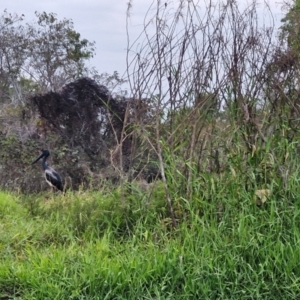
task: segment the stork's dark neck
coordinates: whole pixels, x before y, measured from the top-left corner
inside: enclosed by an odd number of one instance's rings
[[[48,166],[46,161],[49,155],[46,155],[43,157],[42,166],[45,171],[48,167]]]

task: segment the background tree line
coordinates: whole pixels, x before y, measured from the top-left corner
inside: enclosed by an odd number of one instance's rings
[[[117,72],[111,76],[98,74],[95,69],[89,70],[84,63],[94,54],[94,44],[82,38],[74,29],[71,20],[58,20],[54,13],[37,13],[37,24],[23,25],[22,18],[3,12],[0,22],[1,134],[1,186],[31,191],[41,189],[33,183],[37,175],[30,165],[32,154],[42,147],[53,149],[53,163],[60,167],[64,176],[75,189],[82,184],[86,186],[97,186],[107,179],[123,183],[139,178],[150,180],[160,176],[164,185],[167,202],[174,223],[176,199],[182,197],[191,202],[194,194],[206,189],[209,184],[204,174],[214,175],[225,184],[229,175],[242,177],[246,189],[250,191],[273,189],[279,194],[286,185],[289,176],[296,167],[291,154],[298,153],[299,97],[299,1],[291,1],[278,32],[275,28],[272,12],[268,11],[269,24],[260,23],[256,1],[244,8],[234,0],[228,0],[216,5],[208,4],[203,15],[199,6],[192,1],[175,3],[156,1],[154,10],[149,9],[142,34],[128,49],[127,79],[120,78]],[[123,83],[126,79],[129,87],[128,97],[112,94],[110,89],[112,85]],[[89,95],[85,99],[73,97],[85,77],[90,77],[86,86]],[[131,2],[127,12],[130,19]],[[76,102],[71,108],[72,98]],[[93,112],[82,107],[89,107]]]

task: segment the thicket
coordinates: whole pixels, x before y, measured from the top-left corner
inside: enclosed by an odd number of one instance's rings
[[[128,40],[126,76],[102,74],[86,69],[85,62],[93,53],[94,45],[75,32],[71,20],[59,21],[54,14],[37,14],[38,20],[34,25],[24,25],[19,17],[4,13],[0,20],[0,189],[18,192],[0,192],[1,235],[0,240],[0,299],[299,299],[299,271],[299,194],[299,49],[300,1],[292,1],[278,31],[270,8],[265,4],[263,21],[261,13],[262,6],[256,2],[245,4],[227,0],[216,4],[191,1],[154,1],[145,16],[143,30],[138,39],[132,43]],[[35,193],[48,189],[40,168],[30,166],[43,147],[52,151],[50,162],[63,177],[67,188],[66,193]],[[128,2],[128,25],[134,3]],[[124,82],[128,88],[122,92]]]
[[[257,196],[259,206],[271,195],[286,195],[289,177],[297,171],[299,108],[298,2],[292,2],[280,29],[276,31],[272,12],[265,6],[265,21],[260,19],[257,2],[246,5],[229,0],[215,4],[206,4],[184,1],[176,3],[156,1],[149,9],[145,18],[143,31],[137,40],[128,46],[127,59],[127,77],[120,79],[117,72],[112,77],[99,75],[96,71],[87,70],[84,63],[93,53],[93,44],[84,39],[74,29],[70,20],[59,21],[54,14],[37,14],[38,20],[36,26],[23,26],[19,18],[5,13],[1,19],[1,69],[2,87],[0,124],[1,136],[0,184],[2,188],[18,189],[24,192],[38,191],[44,188],[39,172],[30,165],[34,153],[38,154],[41,148],[49,148],[53,153],[52,162],[65,179],[67,187],[75,189],[82,187],[97,188],[111,182],[122,187],[122,202],[131,192],[130,184],[134,181],[162,180],[170,218],[174,227],[180,218],[175,210],[183,202],[192,202],[195,196],[200,194],[209,202],[208,184],[218,189],[238,177],[244,183],[241,188]],[[121,91],[118,95],[113,88],[126,81],[129,87],[125,98]],[[128,8],[128,22],[132,6],[130,2]],[[220,211],[224,209],[220,198]],[[111,90],[104,86],[104,80]]]

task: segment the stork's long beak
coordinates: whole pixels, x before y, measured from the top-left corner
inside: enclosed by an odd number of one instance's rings
[[[33,162],[31,163],[34,164],[41,159],[44,155],[43,153]]]

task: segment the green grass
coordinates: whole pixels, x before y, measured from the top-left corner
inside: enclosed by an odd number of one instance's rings
[[[299,299],[300,295],[300,201],[297,175],[290,177],[286,193],[275,188],[272,195],[262,207],[257,207],[253,202],[251,193],[246,192],[240,180],[223,179],[218,182],[210,178],[205,182],[206,190],[201,190],[201,181],[191,202],[178,195],[174,203],[175,212],[180,217],[179,228],[172,230],[162,187],[157,185],[150,200],[147,192],[142,192],[137,189],[122,202],[119,189],[112,193],[96,192],[70,192],[65,195],[56,194],[22,195],[0,192],[0,249],[1,253],[0,268],[0,299]],[[220,203],[224,209],[219,211]]]

